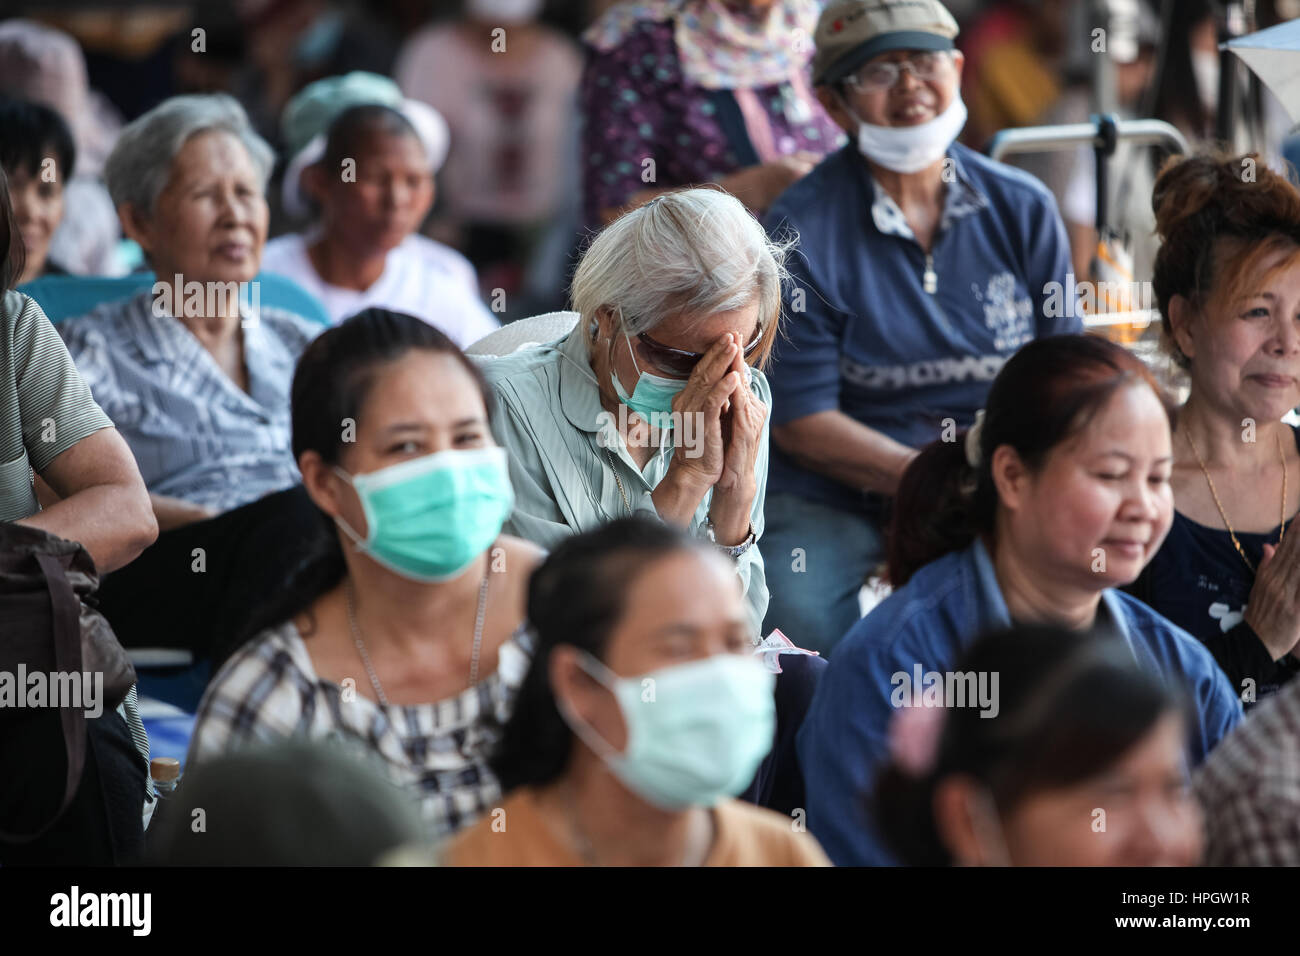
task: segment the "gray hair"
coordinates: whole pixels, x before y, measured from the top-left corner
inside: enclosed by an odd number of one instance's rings
[[[699,187],[666,193],[618,218],[596,237],[583,255],[571,284],[571,299],[584,324],[591,324],[602,307],[620,317],[621,327],[629,336],[648,331],[666,319],[680,315],[701,317],[746,307],[757,298],[763,335],[762,360],[766,359],[774,342],[781,309],[781,285],[788,277],[784,262],[795,240],[773,242],[753,215],[736,198],[719,188]]]
[[[232,96],[218,93],[176,96],[168,99],[130,123],[123,130],[105,164],[104,179],[115,207],[128,202],[143,212],[150,212],[170,178],[175,157],[192,136],[215,130],[230,133],[242,143],[259,175],[263,191],[274,165],[274,152],[267,142],[253,129],[243,108]]]

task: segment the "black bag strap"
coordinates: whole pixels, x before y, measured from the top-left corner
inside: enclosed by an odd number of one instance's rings
[[[55,654],[55,667],[59,672],[80,674],[82,667],[80,624],[80,603],[58,557],[45,553],[33,553],[44,574],[51,602],[51,625]],[[67,768],[64,796],[59,809],[47,823],[32,834],[12,834],[0,828],[0,839],[13,843],[28,843],[41,836],[59,820],[72,802],[80,785],[85,763],[87,747],[86,717],[82,708],[60,707],[60,722],[62,726]]]

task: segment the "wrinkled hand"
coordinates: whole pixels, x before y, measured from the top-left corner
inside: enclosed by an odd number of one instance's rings
[[[740,351],[734,335],[728,334],[713,344],[693,370],[684,389],[673,399],[673,412],[679,413],[682,426],[674,456],[669,467],[678,479],[699,492],[700,497],[717,483],[724,473],[727,451],[722,432],[722,412],[743,381],[733,370]],[[696,439],[690,442],[682,440],[687,433]]]
[[[1275,661],[1290,653],[1294,655],[1300,642],[1300,525],[1293,529],[1289,528],[1279,546],[1264,544],[1264,556],[1260,563],[1244,617],[1247,622],[1265,644]]]
[[[750,530],[753,504],[757,491],[756,464],[768,408],[754,395],[746,383],[747,376],[739,336],[732,334],[736,346],[728,375],[735,378],[737,386],[732,392],[722,417],[722,436],[725,448],[723,469],[714,487],[709,513],[714,525],[716,538],[721,545],[737,546],[747,538]]]
[[[762,432],[767,415],[767,407],[756,397],[745,383],[748,377],[739,336],[731,332],[731,338],[736,344],[729,372],[736,376],[738,385],[732,392],[727,405],[723,407],[722,438],[726,449],[722,471],[715,485],[715,497],[753,488],[756,484],[755,471]]]

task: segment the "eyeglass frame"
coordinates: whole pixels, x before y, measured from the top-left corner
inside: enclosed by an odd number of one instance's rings
[[[646,356],[649,363],[655,365],[660,371],[686,377],[692,373],[696,365],[705,357],[706,353],[673,348],[655,340],[646,332],[640,332],[636,337],[639,343],[647,348],[648,352]],[[683,370],[664,365],[654,357],[656,351],[690,361],[690,367]],[[744,347],[743,356],[748,361],[762,342],[765,330],[760,322],[753,340]]]
[[[886,61],[874,64],[869,61],[843,77],[843,83],[861,92],[878,92],[892,89],[899,81],[905,68],[917,82],[928,82],[934,80],[941,73],[941,64],[951,64],[953,60],[950,50],[917,50],[901,61]],[[859,75],[866,67],[879,68],[887,68],[893,73],[890,81],[884,85],[870,86],[864,83]],[[921,73],[914,60],[921,57],[932,58],[933,68],[926,76]]]

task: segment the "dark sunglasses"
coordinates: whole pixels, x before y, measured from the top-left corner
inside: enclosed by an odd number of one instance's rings
[[[644,332],[637,335],[639,350],[649,363],[661,371],[679,377],[688,377],[705,354],[672,348],[656,341]],[[744,357],[747,362],[757,349],[763,337],[763,330],[761,326],[756,330],[755,338],[744,348]]]

